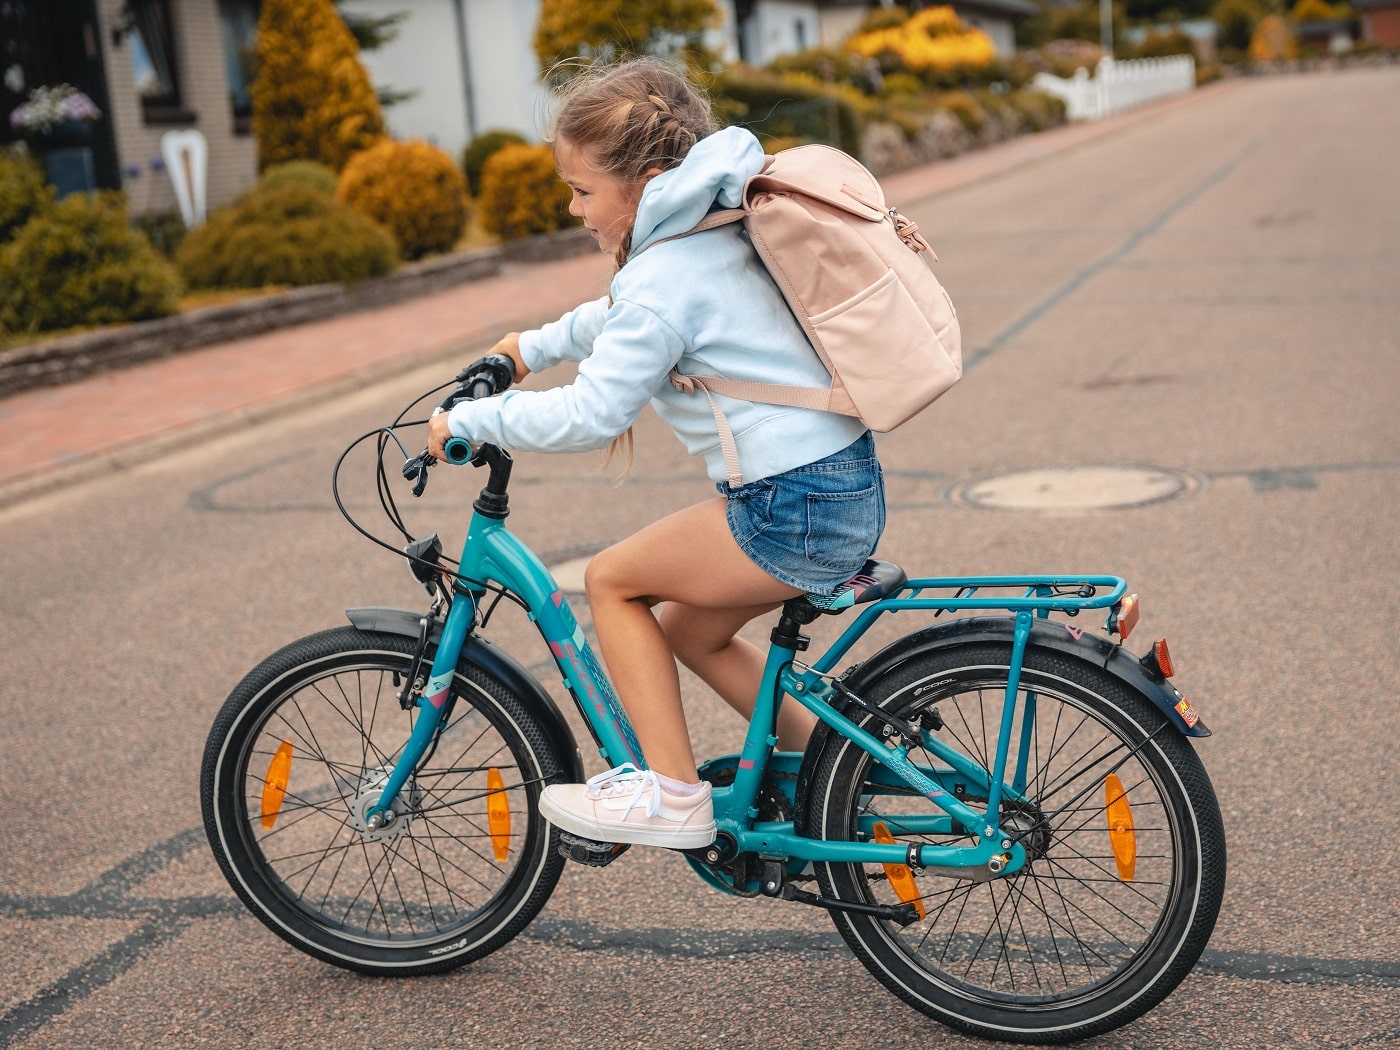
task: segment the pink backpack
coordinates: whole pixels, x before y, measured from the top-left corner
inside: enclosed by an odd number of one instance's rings
[[[949,389],[962,374],[960,328],[952,302],[920,253],[936,258],[913,222],[886,205],[878,180],[862,165],[844,152],[822,145],[807,145],[778,152],[745,186],[743,207],[710,214],[685,235],[739,220],[833,379],[826,389],[758,383],[671,372],[673,387],[688,393],[698,388],[711,399],[731,484],[742,483],[733,435],[712,395],[718,393],[750,401],[811,408],[855,416],[874,431],[890,431],[912,417]]]

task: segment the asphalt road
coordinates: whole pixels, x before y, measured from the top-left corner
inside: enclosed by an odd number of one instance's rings
[[[933,243],[965,329],[966,380],[919,419],[880,440],[892,511],[882,555],[923,574],[1078,571],[1123,573],[1144,597],[1143,637],[1169,637],[1182,684],[1215,734],[1197,745],[1220,797],[1230,846],[1230,879],[1219,925],[1200,965],[1171,998],[1141,1021],[1087,1045],[1102,1047],[1400,1047],[1400,809],[1396,771],[1400,532],[1400,204],[1400,69],[1257,80],[989,181],[905,206]],[[420,603],[402,563],[358,538],[334,511],[327,476],[339,450],[454,369],[439,361],[397,379],[0,512],[0,939],[0,1046],[55,1047],[851,1047],[983,1045],[929,1022],[890,996],[852,959],[823,913],[800,905],[728,898],[700,884],[674,855],[639,848],[602,871],[570,865],[545,912],[506,949],[453,975],[403,982],[367,980],[301,957],[243,912],[214,866],[200,828],[197,776],[204,735],[227,690],[263,655],[296,636],[339,623],[346,605]],[[588,554],[658,514],[708,495],[702,471],[648,415],[631,476],[619,485],[594,457],[519,457],[512,528],[556,564]],[[410,524],[455,538],[476,477],[440,468]],[[996,509],[975,501],[1083,502],[1086,467],[1130,467],[1140,506]],[[731,750],[740,728],[693,680],[685,682],[698,751]],[[503,615],[491,633],[562,697],[531,627]],[[380,525],[365,461],[355,461],[345,500],[366,525]],[[1007,472],[1057,467],[1019,489]]]

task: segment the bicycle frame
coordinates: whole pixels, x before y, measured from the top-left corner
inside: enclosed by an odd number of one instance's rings
[[[1019,870],[1026,860],[1023,846],[1001,832],[998,816],[1003,798],[1023,799],[1029,738],[1034,719],[1035,694],[1025,696],[1021,735],[1010,784],[1006,783],[1022,662],[1034,618],[1113,606],[1124,594],[1126,583],[1116,576],[922,578],[907,581],[898,592],[867,604],[837,640],[810,666],[796,661],[797,650],[774,641],[770,646],[754,710],[739,756],[734,784],[712,789],[719,832],[731,836],[738,852],[791,860],[914,865],[980,881]],[[917,744],[949,765],[945,771],[915,764],[901,739],[880,740],[837,710],[832,671],[878,617],[899,611],[1001,610],[1015,614],[1012,658],[995,759],[990,775],[925,729]],[[562,591],[542,561],[504,525],[509,458],[498,481],[494,461],[492,481],[476,503],[461,557],[458,582],[437,646],[427,686],[414,701],[418,712],[411,734],[375,806],[367,814],[370,824],[386,819],[398,793],[429,748],[450,707],[449,690],[460,654],[489,582],[519,595],[547,644],[604,760],[612,767],[627,761],[645,769],[644,756],[625,712]],[[797,834],[792,821],[758,822],[755,801],[776,745],[775,718],[784,696],[792,699],[870,755],[886,772],[890,786],[918,791],[946,815],[901,821],[908,831],[949,834],[956,824],[976,839],[972,846],[882,844],[874,841],[824,841]],[[975,783],[987,792],[986,810],[974,809],[942,786],[944,772]],[[1017,596],[981,595],[982,590],[1020,590]],[[953,591],[948,595],[929,595],[932,590]]]

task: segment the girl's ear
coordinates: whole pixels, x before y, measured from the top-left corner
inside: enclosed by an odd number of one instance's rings
[[[653,166],[645,171],[643,177],[644,181],[648,181],[655,176],[662,173],[664,169]]]

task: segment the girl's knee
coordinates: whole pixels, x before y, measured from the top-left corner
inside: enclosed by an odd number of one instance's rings
[[[627,600],[638,596],[630,579],[631,561],[617,544],[599,552],[591,559],[585,570],[584,577],[585,592],[590,601],[609,598]]]

